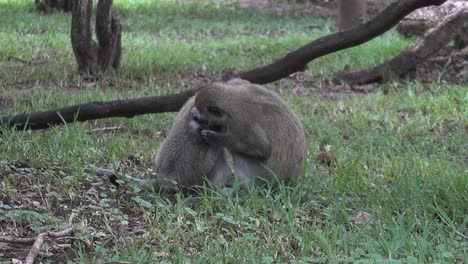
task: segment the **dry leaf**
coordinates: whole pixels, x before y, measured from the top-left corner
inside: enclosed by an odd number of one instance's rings
[[[156,252],[153,254],[157,257],[165,257],[169,256],[169,254],[165,252],[161,251],[160,252]]]
[[[373,225],[375,224],[373,220],[372,221],[372,216],[368,213],[360,210],[354,219],[354,224],[358,225],[365,224]]]

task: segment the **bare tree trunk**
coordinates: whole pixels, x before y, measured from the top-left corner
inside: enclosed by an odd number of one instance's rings
[[[99,45],[92,39],[91,25],[93,0],[77,0],[73,7],[72,15],[71,38],[73,50],[77,61],[80,74],[96,76],[99,72],[107,70],[111,66],[115,69],[120,66],[121,54],[121,26],[119,20],[114,17],[112,9],[112,0],[100,0],[98,4],[96,20],[96,34],[98,39]]]
[[[121,46],[121,26],[118,20],[113,17],[112,6],[112,0],[100,0],[98,4],[96,19],[96,31],[97,37],[99,41],[98,58],[98,63],[102,72],[112,65],[115,69],[120,66]]]
[[[92,9],[93,5],[92,0],[77,0],[72,10],[71,37],[72,47],[78,64],[79,72],[83,74],[95,75],[98,71],[97,62],[97,54],[98,50],[96,42],[93,41],[92,36],[91,27]]]
[[[367,4],[367,0],[340,0],[339,2],[338,19],[339,31],[344,31],[352,28],[365,22],[366,20]]]

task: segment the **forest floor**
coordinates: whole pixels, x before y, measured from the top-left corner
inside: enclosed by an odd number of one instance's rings
[[[308,142],[308,156],[303,174],[297,182],[290,185],[279,183],[254,191],[239,199],[235,189],[206,186],[194,193],[163,194],[142,190],[131,184],[115,186],[85,170],[88,166],[106,167],[137,175],[147,175],[151,169],[152,156],[172,125],[174,113],[145,115],[129,119],[117,118],[70,124],[39,131],[16,131],[0,127],[0,236],[32,237],[45,230],[63,230],[72,212],[76,214],[73,234],[59,239],[48,239],[37,259],[43,262],[98,263],[240,263],[466,263],[468,254],[468,190],[467,163],[468,97],[467,80],[458,64],[448,63],[451,51],[443,50],[435,64],[421,65],[422,72],[410,74],[407,78],[356,90],[346,85],[334,86],[321,79],[321,75],[348,67],[355,69],[371,67],[393,57],[414,42],[392,30],[366,44],[322,57],[310,63],[308,70],[268,85],[289,103],[303,122]],[[9,117],[17,113],[48,110],[78,103],[169,94],[195,87],[256,66],[264,65],[312,40],[336,31],[332,7],[320,5],[306,6],[277,4],[270,8],[253,8],[237,3],[160,0],[115,1],[115,10],[123,24],[123,55],[122,68],[93,81],[80,79],[70,42],[70,14],[38,15],[33,10],[33,2],[28,0],[0,0],[0,113]],[[0,243],[0,263],[24,259],[32,244]],[[329,165],[316,158],[326,150],[333,158]]]

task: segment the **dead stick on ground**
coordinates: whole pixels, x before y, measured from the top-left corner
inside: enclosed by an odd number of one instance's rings
[[[35,259],[41,248],[43,244],[47,238],[58,238],[70,235],[74,231],[73,220],[77,214],[72,213],[68,221],[67,228],[61,231],[57,231],[53,232],[49,231],[41,233],[35,238],[19,238],[11,236],[0,236],[0,242],[15,243],[22,243],[26,244],[33,243],[33,244],[26,258],[25,263],[29,264],[33,264]]]
[[[68,226],[65,230],[53,232],[48,231],[42,233],[38,235],[27,256],[26,259],[25,263],[28,264],[33,264],[35,259],[41,248],[45,240],[49,237],[53,238],[57,238],[70,235],[74,230],[73,221],[76,215],[75,213],[72,213],[68,221]]]
[[[28,244],[32,243],[36,240],[35,236],[34,238],[22,238],[11,236],[0,236],[0,242],[9,243],[15,243]]]
[[[9,56],[6,58],[10,61],[13,61],[11,60],[15,61],[25,64],[30,64],[30,62],[13,56]]]

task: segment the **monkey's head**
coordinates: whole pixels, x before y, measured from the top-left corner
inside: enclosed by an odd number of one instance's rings
[[[225,84],[221,83],[212,83],[199,90],[195,98],[195,107],[198,112],[198,116],[192,115],[202,128],[215,131],[220,133],[241,131],[249,127],[254,123],[259,121],[257,117],[262,116],[264,111],[271,112],[276,108],[276,101],[272,100],[271,92],[260,86],[242,80]]]
[[[226,107],[226,97],[225,88],[220,84],[215,83],[203,88],[197,93],[195,101],[195,107],[199,114],[192,114],[194,120],[198,122],[202,128],[222,133],[226,132],[227,128],[227,125],[232,118],[231,114]]]

